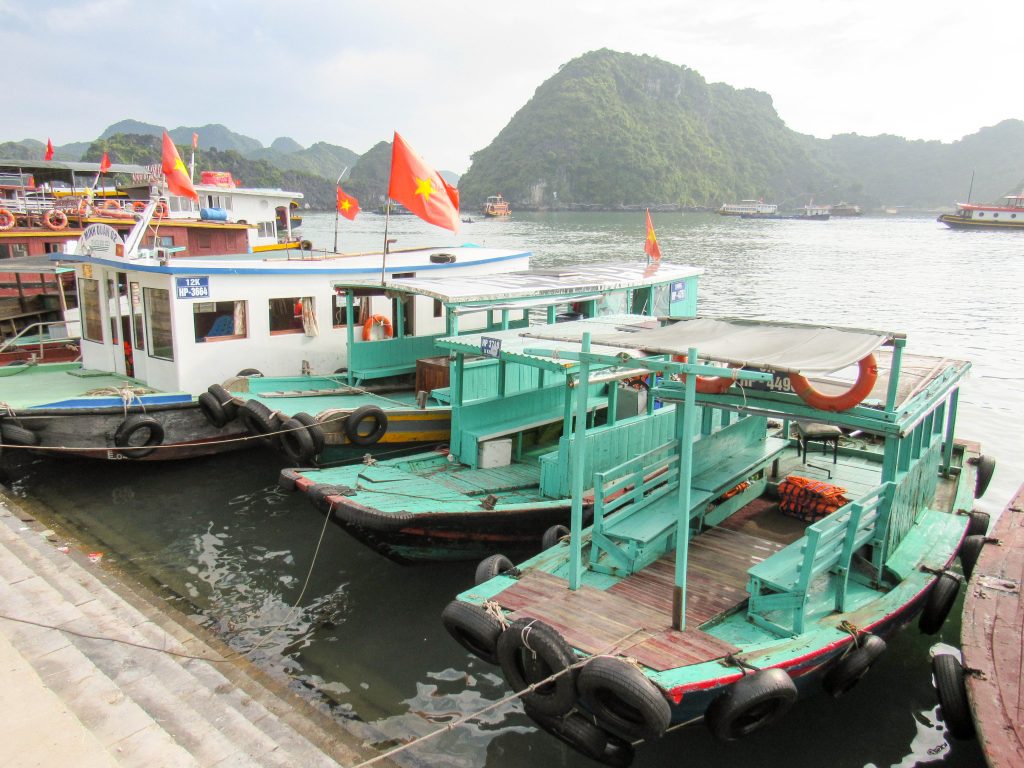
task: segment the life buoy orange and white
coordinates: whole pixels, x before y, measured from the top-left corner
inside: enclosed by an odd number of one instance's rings
[[[164,218],[169,215],[169,211],[167,205],[162,201],[158,201],[154,209],[153,217],[158,218]]]
[[[94,207],[94,210],[101,215],[116,214],[120,214],[122,211],[121,205],[115,200],[104,199],[97,202]]]
[[[738,379],[734,376],[711,377],[705,376],[697,376],[696,385],[696,392],[703,394],[724,394]],[[675,362],[686,362],[686,357],[682,355],[673,355],[671,359]],[[683,374],[679,380],[685,384],[686,378]]]
[[[65,229],[68,225],[68,217],[63,211],[55,209],[49,209],[43,216],[43,222],[46,227],[52,230],[57,231]]]
[[[364,341],[374,340],[374,334],[373,330],[375,326],[381,326],[383,335],[382,338],[387,339],[393,337],[393,330],[392,325],[389,319],[382,315],[373,315],[364,323],[362,336]]]
[[[831,396],[823,394],[814,388],[806,378],[798,374],[790,374],[789,379],[794,392],[807,404],[820,410],[839,412],[851,409],[864,400],[871,392],[877,380],[878,371],[876,358],[873,354],[869,354],[858,362],[858,378],[849,390],[838,395]]]
[[[6,231],[12,229],[16,223],[16,217],[12,212],[4,208],[0,208],[0,231]]]

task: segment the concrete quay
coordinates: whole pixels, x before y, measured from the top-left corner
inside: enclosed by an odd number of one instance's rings
[[[233,653],[226,645],[177,619],[158,600],[72,547],[64,551],[17,501],[0,493],[0,713],[0,766],[153,767],[218,766],[301,766],[311,768],[358,765],[378,754],[322,712]]]

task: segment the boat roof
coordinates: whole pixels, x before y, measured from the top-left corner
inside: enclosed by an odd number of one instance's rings
[[[53,261],[47,255],[35,256],[16,257],[2,260],[2,271],[7,273],[58,274],[74,271],[69,267],[63,267]]]
[[[696,348],[700,357],[739,367],[764,367],[776,370],[807,373],[830,373],[857,362],[888,341],[905,335],[891,332],[794,323],[731,318],[698,317],[680,320],[662,326],[647,322],[610,328],[603,325],[594,330],[584,321],[530,329],[534,338],[580,341],[584,332],[590,332],[592,342],[608,346],[639,349],[645,354],[686,355],[690,348]]]
[[[539,305],[552,303],[544,297],[569,296],[578,301],[592,299],[611,290],[639,288],[679,281],[702,274],[702,268],[659,262],[647,264],[642,263],[631,264],[578,265],[535,268],[504,273],[462,275],[455,277],[434,277],[430,276],[392,279],[383,284],[363,281],[335,282],[336,289],[372,287],[388,291],[428,296],[446,304],[510,301],[520,308],[534,300]]]

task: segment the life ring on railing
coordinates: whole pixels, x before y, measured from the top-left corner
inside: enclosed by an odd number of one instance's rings
[[[56,231],[65,229],[68,225],[68,217],[64,212],[56,209],[49,209],[43,216],[43,222],[47,228]]]
[[[156,203],[153,213],[153,218],[166,218],[169,214],[169,210],[166,203],[161,201]]]
[[[820,410],[839,412],[847,410],[862,402],[871,392],[877,380],[878,373],[877,362],[874,354],[869,354],[858,362],[859,371],[857,380],[849,390],[839,395],[831,396],[825,395],[815,389],[805,377],[794,373],[789,374],[790,383],[794,392],[807,404]]]
[[[0,208],[0,231],[6,231],[12,229],[16,223],[16,217],[12,212],[4,208]]]
[[[729,377],[716,377],[698,376],[696,383],[696,392],[703,394],[724,394],[737,380],[735,376]],[[686,357],[682,355],[672,355],[672,362],[686,362]],[[683,374],[679,380],[685,384],[686,378]]]
[[[136,201],[131,203],[131,207],[134,212],[139,213],[143,212],[146,207],[146,203],[142,201]]]
[[[367,319],[363,326],[363,332],[362,334],[363,340],[373,340],[373,327],[379,324],[382,328],[383,338],[393,338],[393,330],[391,322],[386,316],[379,315],[373,315]]]
[[[122,206],[115,200],[105,199],[98,202],[94,207],[95,211],[101,215],[110,214],[116,215],[122,213]]]

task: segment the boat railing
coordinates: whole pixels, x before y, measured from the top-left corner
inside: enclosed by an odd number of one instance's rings
[[[44,357],[44,349],[47,344],[76,341],[70,334],[70,323],[66,320],[58,320],[56,321],[39,321],[27,325],[12,336],[3,340],[0,344],[0,354],[9,351],[15,347],[27,348],[38,344],[40,360]],[[63,327],[64,335],[60,336],[54,335],[51,329],[58,327]],[[38,339],[34,339],[30,342],[25,342],[26,337],[36,334],[40,335]],[[43,331],[49,331],[48,335],[44,335]]]

